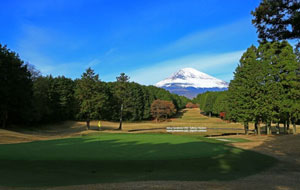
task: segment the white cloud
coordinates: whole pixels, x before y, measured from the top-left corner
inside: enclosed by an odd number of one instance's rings
[[[57,30],[52,29],[28,24],[24,24],[22,27],[21,33],[18,41],[17,52],[19,52],[22,59],[26,62],[28,62],[36,67],[43,75],[47,75],[51,74],[54,76],[63,75],[69,77],[75,78],[80,77],[81,73],[85,71],[86,68],[91,67],[93,68],[98,66],[102,61],[106,57],[113,54],[117,49],[115,48],[111,48],[104,52],[99,52],[99,56],[95,57],[81,57],[80,55],[77,57],[78,61],[71,57],[71,60],[64,61],[60,61],[61,54],[57,56],[53,53],[46,50],[51,49],[59,50],[56,52],[61,52],[65,50],[71,51],[83,45],[77,39],[75,43],[71,38],[66,37],[66,35],[62,34]]]
[[[161,52],[169,52],[180,51],[188,49],[191,49],[199,47],[205,47],[206,44],[216,43],[220,43],[225,39],[232,39],[236,37],[238,35],[243,35],[244,33],[249,31],[249,27],[254,28],[251,24],[251,17],[248,17],[241,19],[232,23],[212,28],[205,30],[197,31],[193,33],[188,34],[169,44],[163,48],[162,47]]]
[[[150,66],[129,72],[129,75],[133,81],[143,84],[149,85],[154,84],[167,77],[181,68],[190,67],[194,68],[228,82],[233,78],[233,73],[244,50],[218,53],[211,53],[189,54],[187,52],[194,52],[194,50],[199,50],[204,51],[207,45],[223,43],[225,38],[226,43],[231,43],[230,39],[235,39],[237,35],[242,36],[249,31],[249,27],[253,27],[251,24],[251,17],[247,17],[228,24],[208,29],[209,30],[203,30],[188,34],[166,45],[165,47],[158,49],[154,55],[158,56],[162,54],[166,54],[170,53],[174,55],[178,54],[183,56],[156,63],[154,63]]]

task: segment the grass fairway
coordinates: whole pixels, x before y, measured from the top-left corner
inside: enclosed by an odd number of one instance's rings
[[[194,135],[189,136],[185,135],[155,134],[104,134],[44,141],[37,141],[28,143],[12,144],[6,144],[0,145],[0,185],[5,186],[49,186],[72,185],[114,182],[157,180],[195,181],[222,180],[231,180],[257,173],[275,164],[276,160],[274,158],[254,152],[239,149],[228,146],[223,142]]]

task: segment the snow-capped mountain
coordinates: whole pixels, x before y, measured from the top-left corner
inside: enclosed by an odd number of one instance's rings
[[[227,90],[228,86],[228,83],[204,73],[192,68],[184,68],[173,74],[168,78],[155,84],[155,86],[163,88],[173,93],[186,96],[186,97],[191,98],[192,98],[198,95],[197,94],[206,92],[207,91],[220,91]]]

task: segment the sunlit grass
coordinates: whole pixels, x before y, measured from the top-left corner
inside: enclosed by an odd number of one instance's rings
[[[243,130],[243,126],[239,123],[230,123],[219,118],[213,117],[208,117],[201,114],[198,108],[188,109],[183,110],[181,116],[172,118],[168,121],[160,122],[151,121],[133,122],[123,122],[123,132],[127,132],[132,130],[136,130],[141,129],[141,133],[152,132],[150,133],[157,132],[166,132],[165,127],[196,127],[219,128],[230,128],[239,129]],[[117,129],[119,125],[119,122],[114,122],[102,121],[103,129]],[[200,133],[204,135],[213,133],[220,134],[224,132],[230,133],[232,132],[236,132],[236,130],[230,130],[224,131],[223,129],[219,131],[214,129],[214,132],[210,131],[206,133]],[[91,124],[93,129],[97,129],[97,121],[92,121]],[[156,129],[148,131],[144,129]]]
[[[69,138],[45,141],[38,141],[27,143],[0,145],[0,185],[15,186],[49,186],[83,184],[111,182],[137,181],[154,180],[184,180],[191,181],[214,180],[231,180],[257,173],[271,166],[275,163],[275,159],[261,154],[228,146],[223,142],[194,135],[148,134],[113,134],[103,133],[96,135],[90,135],[73,138]]]

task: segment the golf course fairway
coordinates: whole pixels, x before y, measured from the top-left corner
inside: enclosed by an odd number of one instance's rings
[[[150,134],[115,134],[101,133],[96,135],[89,135],[70,138],[14,144],[4,144],[0,145],[0,186],[21,186],[25,187],[44,186],[58,186],[118,182],[137,181],[160,180],[193,181],[228,180],[232,180],[255,174],[272,166],[277,162],[274,158],[261,154],[232,147],[223,142],[195,135]]]

